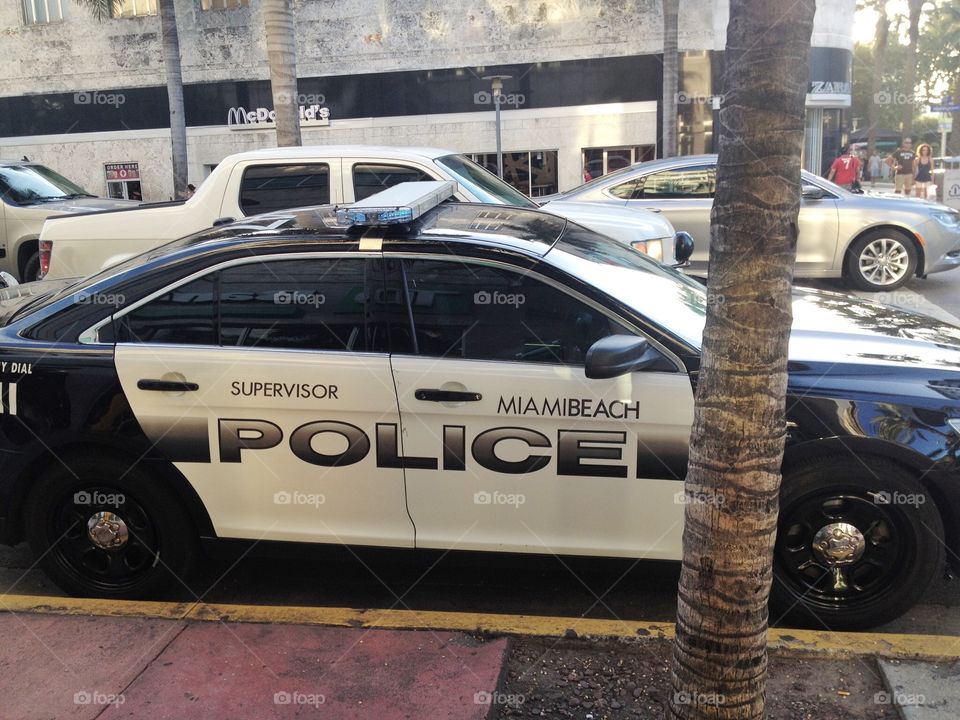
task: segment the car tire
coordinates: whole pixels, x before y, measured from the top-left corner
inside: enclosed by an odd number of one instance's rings
[[[36,252],[30,255],[25,264],[21,279],[21,282],[26,283],[40,280],[40,259],[39,252]]]
[[[836,456],[796,465],[784,471],[771,594],[771,624],[800,624],[820,629],[859,629],[877,626],[897,618],[919,600],[936,574],[945,568],[944,531],[941,517],[930,494],[911,472],[896,463],[880,459]],[[840,530],[841,544],[824,549],[822,542],[833,539]],[[861,555],[840,557],[852,547],[861,547]],[[857,531],[846,532],[850,525]]]
[[[40,565],[57,586],[72,596],[123,599],[149,597],[163,589],[183,587],[196,557],[197,533],[180,503],[162,486],[138,468],[116,459],[93,460],[85,458],[56,463],[40,476],[28,494],[24,510],[25,535]]]
[[[904,233],[896,230],[881,229],[868,232],[854,242],[848,250],[846,258],[846,277],[856,289],[872,292],[890,291],[899,288],[915,275],[918,261],[918,252],[912,239]]]

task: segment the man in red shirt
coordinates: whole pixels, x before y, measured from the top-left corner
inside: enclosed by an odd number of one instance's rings
[[[834,182],[847,190],[851,190],[860,177],[860,161],[853,153],[852,146],[848,146],[841,155],[832,164],[828,174],[827,179]]]

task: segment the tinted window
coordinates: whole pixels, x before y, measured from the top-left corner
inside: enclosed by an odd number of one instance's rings
[[[696,198],[713,198],[715,191],[716,179],[715,166],[704,165],[673,170],[667,170],[652,174],[645,177],[642,188],[642,199]]]
[[[368,262],[363,259],[324,259],[303,259],[252,263],[225,269],[220,274],[220,320],[222,344],[232,346],[365,352],[367,345],[366,332],[365,273]]]
[[[118,342],[179,344],[192,345],[216,345],[216,275],[212,274],[174,289],[127,314],[117,323],[117,338]],[[108,340],[102,332],[101,339]]]
[[[583,364],[587,349],[597,340],[612,334],[630,334],[629,330],[564,292],[524,274],[490,266],[447,261],[405,260],[406,283],[411,305],[418,354],[438,357],[565,364]]]
[[[396,165],[372,164],[356,164],[353,168],[354,197],[356,201],[362,200],[376,193],[403,182],[433,181],[435,178],[415,168]]]
[[[312,164],[255,166],[245,169],[241,183],[239,205],[245,215],[250,215],[303,206],[329,204],[330,198],[329,165],[320,163]]]

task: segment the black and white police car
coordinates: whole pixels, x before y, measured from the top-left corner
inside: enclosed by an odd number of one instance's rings
[[[28,541],[48,576],[70,594],[116,598],[148,596],[188,569],[203,544],[235,539],[668,559],[680,559],[684,477],[706,301],[702,286],[618,243],[556,216],[530,209],[440,202],[452,193],[450,183],[403,184],[346,209],[309,208],[266,215],[178,240],[79,282],[59,281],[0,290],[0,542]],[[960,548],[960,328],[836,294],[797,290],[791,352],[787,442],[773,601],[793,619],[816,618],[832,627],[868,626],[886,621],[908,609]]]

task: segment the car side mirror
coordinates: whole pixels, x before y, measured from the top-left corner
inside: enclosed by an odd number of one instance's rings
[[[19,285],[19,282],[10,274],[6,272],[0,270],[0,289],[5,288],[13,287]]]
[[[802,199],[818,200],[824,198],[825,194],[823,190],[817,186],[813,185],[802,185]]]
[[[689,260],[695,248],[695,242],[693,238],[689,233],[683,231],[679,231],[675,234],[674,243],[674,251],[675,263],[672,267],[683,267],[689,264]]]
[[[661,357],[659,353],[651,347],[649,341],[645,338],[629,335],[611,335],[596,341],[587,351],[585,361],[585,374],[588,379],[607,379],[620,376],[655,364]]]

